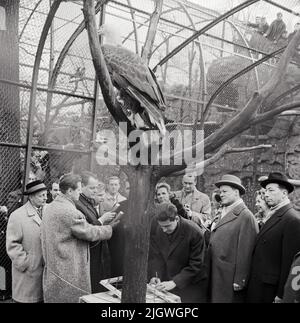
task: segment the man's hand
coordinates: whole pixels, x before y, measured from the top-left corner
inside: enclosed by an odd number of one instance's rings
[[[103,225],[109,224],[116,216],[116,212],[107,212],[103,214],[99,219]]]
[[[282,303],[282,299],[277,296],[276,296],[273,302],[274,303]]]
[[[157,290],[165,291],[169,291],[175,288],[176,286],[175,282],[173,281],[164,281],[166,282],[162,282],[156,285]]]
[[[108,224],[112,226],[112,228],[113,228],[119,224],[120,220],[124,213],[121,211],[115,216],[115,218]]]
[[[233,290],[237,292],[243,290],[244,288],[245,287],[238,284],[234,283],[233,286]]]
[[[184,204],[184,208],[189,219],[191,219],[192,215],[192,211],[189,206],[188,204]]]
[[[157,284],[161,283],[161,282],[160,278],[156,277],[155,277],[151,278],[151,279],[149,283],[153,285],[157,285]]]

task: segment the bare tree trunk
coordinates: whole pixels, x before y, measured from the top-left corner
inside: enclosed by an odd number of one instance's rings
[[[0,0],[0,6],[5,9],[6,19],[5,29],[0,31],[0,79],[19,82],[19,57],[18,34],[19,6],[19,0]],[[20,143],[20,113],[19,88],[0,82],[0,142],[13,143]],[[20,179],[20,150],[15,148],[0,147],[0,175],[1,179],[0,198],[0,205],[5,201],[7,194],[13,190],[18,186]]]
[[[150,232],[151,224],[151,215],[154,198],[154,194],[155,180],[151,179],[152,171],[152,166],[143,166],[145,167],[131,168],[129,175],[131,189],[129,203],[129,210],[126,219],[126,226],[125,228],[126,240],[124,266],[124,281],[122,293],[122,303],[144,303],[146,298],[147,270]]]

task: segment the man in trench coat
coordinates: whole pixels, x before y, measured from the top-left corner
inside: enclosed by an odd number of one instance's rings
[[[215,184],[220,190],[221,203],[223,207],[219,219],[212,224],[210,242],[208,249],[208,253],[210,261],[210,292],[211,302],[216,303],[226,303],[243,302],[249,274],[250,270],[251,256],[258,230],[258,226],[253,215],[244,203],[240,196],[245,193],[245,189],[239,178],[233,175],[224,175],[220,181]]]
[[[7,253],[12,262],[12,297],[15,302],[24,303],[38,303],[43,301],[42,279],[43,269],[43,264],[40,234],[40,228],[42,220],[42,207],[46,204],[47,196],[47,188],[41,181],[37,180],[27,184],[25,194],[28,195],[28,202],[23,206],[14,211],[10,216],[8,221],[6,237],[6,247]]]

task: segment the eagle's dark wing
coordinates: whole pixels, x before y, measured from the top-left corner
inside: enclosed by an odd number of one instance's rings
[[[114,85],[120,90],[124,91],[133,98],[138,101],[148,115],[147,117],[140,115],[140,116],[145,122],[150,121],[152,125],[157,126],[162,133],[165,133],[164,119],[163,112],[165,108],[165,101],[161,90],[154,75],[148,67],[144,64],[139,56],[132,52],[120,46],[104,45],[102,47],[105,59]]]

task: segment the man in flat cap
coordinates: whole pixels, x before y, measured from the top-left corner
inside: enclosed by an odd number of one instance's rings
[[[281,302],[284,292],[284,287],[288,277],[289,271],[295,256],[300,250],[300,216],[290,202],[288,195],[293,192],[294,188],[285,175],[281,173],[275,172],[269,174],[268,178],[264,180],[260,183],[265,190],[265,199],[270,208],[269,212],[264,220],[264,224],[259,233],[256,241],[252,259],[251,271],[247,295],[247,301],[253,303],[264,303]]]
[[[245,292],[250,271],[251,256],[258,231],[258,225],[252,213],[246,206],[240,196],[245,194],[245,189],[238,177],[227,174],[222,177],[222,179],[215,184],[220,191],[221,204],[223,208],[218,220],[214,222],[211,228],[211,236],[208,251],[208,255],[210,262],[210,292],[211,302],[216,303],[227,303],[244,302]]]
[[[24,205],[14,211],[10,216],[8,221],[6,239],[6,247],[7,253],[12,262],[12,297],[15,302],[24,303],[38,303],[43,301],[42,284],[43,265],[41,244],[40,235],[40,228],[42,220],[42,211],[47,199],[47,188],[44,183],[39,180],[36,180],[26,185],[24,194],[28,196],[28,202]]]

